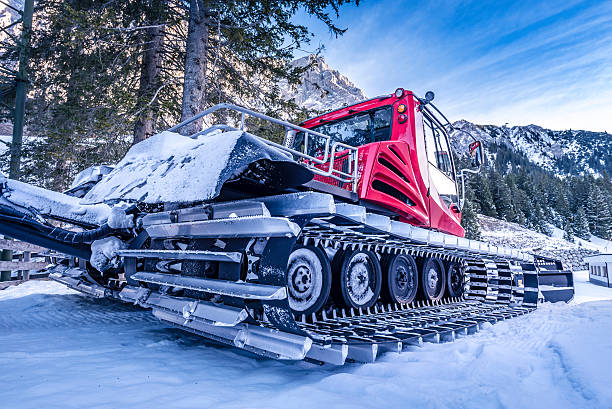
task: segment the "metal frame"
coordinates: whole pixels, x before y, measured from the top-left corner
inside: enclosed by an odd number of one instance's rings
[[[425,112],[439,124],[444,131],[446,131],[448,139],[450,139],[450,135],[452,131],[457,131],[465,133],[474,141],[478,141],[471,133],[465,130],[456,128],[453,125],[446,117],[431,101],[427,101],[412,94],[421,104],[421,110]],[[481,145],[480,154],[480,163],[477,169],[469,169],[465,168],[457,171],[453,163],[457,177],[456,184],[459,178],[461,179],[461,190],[460,209],[463,209],[465,201],[465,178],[468,173],[475,174],[480,172],[484,163],[484,150],[482,146],[482,141],[480,141]],[[430,106],[447,122],[443,124],[434,113],[427,107]]]
[[[297,157],[302,159],[301,163],[317,174],[326,177],[331,177],[341,182],[351,184],[353,193],[357,191],[358,171],[358,148],[339,142],[332,142],[331,137],[322,133],[293,124],[237,105],[222,103],[205,110],[186,120],[168,129],[171,133],[177,131],[186,125],[220,110],[231,110],[241,114],[240,129],[244,131],[246,114],[284,127],[286,131],[285,144],[282,145],[260,137],[265,143],[284,152],[291,154],[293,159]],[[333,168],[337,152],[349,151],[351,166],[350,173],[346,173],[339,169]],[[308,144],[311,136],[323,139],[325,148],[322,157],[316,157],[308,154]],[[288,136],[297,132],[303,132],[305,136],[303,151],[298,151],[286,145],[292,139]],[[327,171],[316,166],[330,165]],[[203,132],[198,132],[190,137],[201,136]]]

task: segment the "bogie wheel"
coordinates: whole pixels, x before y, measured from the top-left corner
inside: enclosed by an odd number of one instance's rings
[[[460,297],[463,295],[464,281],[464,277],[463,270],[460,264],[456,262],[449,262],[447,265],[447,292],[449,297]]]
[[[365,250],[344,251],[336,255],[335,261],[337,281],[334,290],[335,298],[337,303],[353,308],[365,308],[372,307],[376,302],[380,294],[382,282],[382,273],[380,263],[377,257],[373,252]]]
[[[383,270],[384,282],[382,290],[382,296],[385,301],[395,303],[407,304],[413,302],[417,294],[418,288],[418,271],[416,263],[413,257],[409,255],[396,254],[385,257],[383,261]]]
[[[446,284],[445,268],[441,260],[437,258],[427,257],[420,260],[420,281],[419,286],[421,297],[427,301],[439,301],[444,295]]]
[[[296,245],[289,257],[287,272],[287,284],[289,305],[294,312],[307,315],[320,310],[328,300],[330,293],[332,277],[330,263],[324,251],[318,247],[312,246],[308,246]]]

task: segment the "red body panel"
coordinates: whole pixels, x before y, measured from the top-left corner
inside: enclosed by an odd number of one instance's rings
[[[306,128],[312,128],[322,124],[332,122],[358,113],[385,106],[393,106],[393,116],[391,130],[391,136],[388,141],[372,143],[358,147],[358,170],[359,178],[357,192],[360,199],[388,209],[397,214],[399,220],[418,226],[430,228],[463,237],[465,233],[460,224],[461,215],[452,211],[441,198],[435,186],[431,183],[424,136],[422,113],[419,109],[419,103],[411,92],[405,92],[401,98],[386,96],[377,98],[331,112],[304,122],[302,126]],[[352,185],[340,183],[332,178],[317,176],[314,179],[352,191]],[[397,107],[402,104],[406,106],[404,114],[408,119],[400,124]]]

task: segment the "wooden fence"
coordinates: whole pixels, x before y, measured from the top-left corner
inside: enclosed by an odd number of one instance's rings
[[[36,278],[49,275],[46,273],[37,274],[34,276],[30,274],[31,270],[39,270],[48,266],[52,261],[47,249],[24,242],[5,239],[0,239],[0,249],[3,249],[2,254],[4,255],[0,261],[0,281],[10,281],[12,279],[12,272],[17,271],[17,280],[27,280],[31,278]],[[41,257],[44,257],[44,261],[40,261]],[[39,261],[32,261],[33,258]]]

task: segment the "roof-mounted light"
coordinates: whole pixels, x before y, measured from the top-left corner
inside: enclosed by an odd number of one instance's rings
[[[403,88],[397,88],[394,94],[396,98],[400,98],[403,97],[405,92]]]

